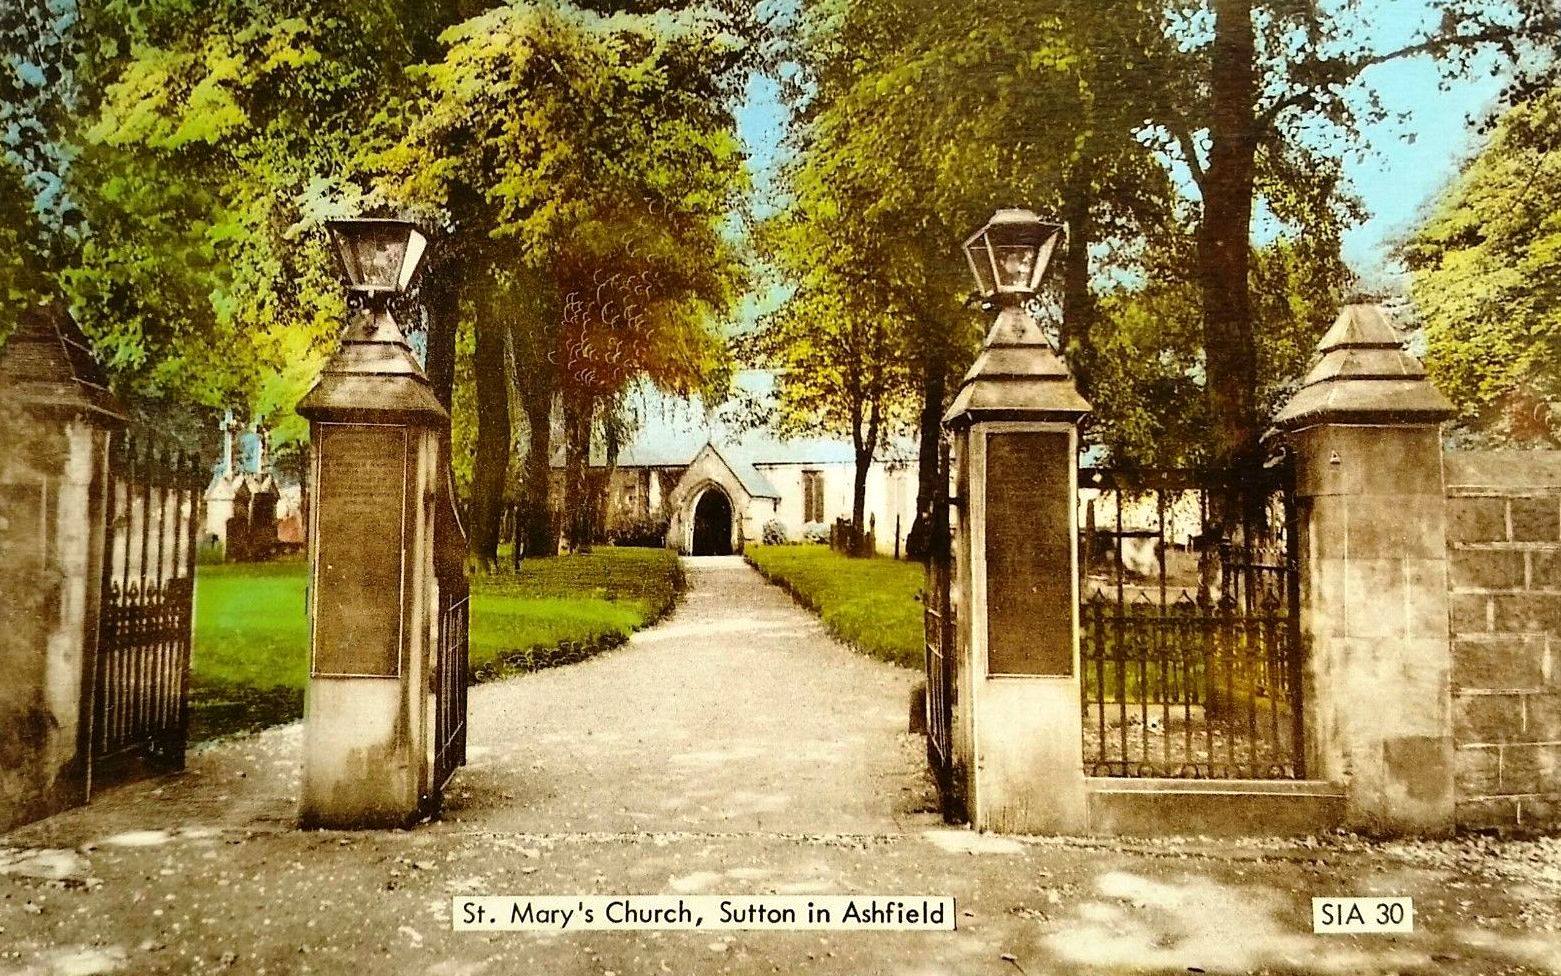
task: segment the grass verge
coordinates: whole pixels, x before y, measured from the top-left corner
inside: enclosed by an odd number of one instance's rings
[[[519,574],[473,575],[469,657],[474,682],[580,661],[624,642],[630,633],[658,620],[671,610],[685,583],[676,554],[657,549],[606,548],[591,554],[525,561]],[[196,741],[264,728],[301,717],[308,676],[308,627],[305,606],[307,566],[301,558],[254,564],[204,565],[197,570],[195,641],[191,671],[191,740]]]
[[[883,557],[855,558],[843,556],[822,545],[749,546],[745,547],[745,558],[767,579],[783,588],[805,607],[819,615],[829,633],[873,657],[908,668],[921,669],[924,656],[921,594],[924,586],[924,570],[920,563]]]

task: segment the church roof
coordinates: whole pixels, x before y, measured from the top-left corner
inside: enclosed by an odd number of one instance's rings
[[[713,442],[708,442],[709,449],[727,465],[747,493],[754,498],[779,498],[780,494],[770,481],[750,463],[739,457],[734,457],[729,451],[724,450]]]

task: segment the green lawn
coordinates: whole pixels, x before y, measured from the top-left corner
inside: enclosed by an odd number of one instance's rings
[[[525,561],[520,572],[472,577],[470,656],[474,681],[571,662],[620,643],[632,632],[669,611],[682,586],[681,568],[674,554],[660,549],[605,548],[592,554]],[[256,729],[300,717],[307,678],[308,629],[304,606],[307,566],[300,558],[256,564],[200,565],[197,574],[195,645],[192,662],[192,739],[200,740],[232,732]]]
[[[919,597],[924,585],[924,571],[921,563],[881,557],[849,558],[820,545],[749,546],[744,549],[749,562],[771,581],[780,584],[821,617],[828,631],[873,657],[911,668],[922,669],[924,660],[922,606]]]

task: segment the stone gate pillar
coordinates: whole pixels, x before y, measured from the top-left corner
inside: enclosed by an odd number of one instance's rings
[[[1297,508],[1301,628],[1308,653],[1303,686],[1308,773],[1345,787],[1347,825],[1373,833],[1442,833],[1452,830],[1454,807],[1445,503],[1440,424],[1454,413],[1449,402],[1430,384],[1419,361],[1404,351],[1389,317],[1376,305],[1348,305],[1319,344],[1318,357],[1300,389],[1276,417],[1295,455]]]
[[[305,826],[341,828],[402,827],[417,819],[437,797],[433,766],[433,716],[427,705],[433,686],[439,620],[434,521],[446,484],[441,443],[448,434],[448,417],[383,300],[361,294],[340,347],[297,409],[310,423],[312,497],[309,515],[311,674],[305,702],[304,770],[299,818]]]
[[[956,765],[964,769],[967,810],[976,829],[1014,833],[1078,833],[1087,827],[1079,674],[1077,534],[1076,517],[1077,423],[1091,408],[1079,394],[1067,368],[1021,302],[1004,307],[943,421],[954,442],[955,503],[956,703],[953,734]]]
[[[126,419],[76,324],[61,306],[24,309],[0,354],[0,596],[7,620],[0,640],[0,831],[84,802],[88,794],[92,680],[98,638],[107,511],[109,440]]]

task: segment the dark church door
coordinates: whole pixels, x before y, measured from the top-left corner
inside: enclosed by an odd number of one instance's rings
[[[692,555],[732,555],[732,508],[729,500],[723,492],[716,488],[706,489],[695,508]]]

